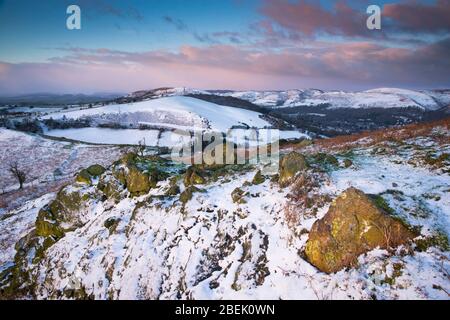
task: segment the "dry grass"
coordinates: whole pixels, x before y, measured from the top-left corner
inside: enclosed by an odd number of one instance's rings
[[[412,124],[399,127],[390,128],[373,131],[368,131],[351,135],[339,136],[327,139],[321,139],[315,140],[312,146],[306,147],[298,146],[298,144],[288,144],[283,146],[283,149],[303,149],[306,151],[313,151],[315,152],[320,150],[337,151],[345,151],[355,147],[367,146],[371,146],[383,141],[401,141],[420,136],[429,136],[434,128],[441,127],[445,131],[449,132],[450,120],[450,116],[444,119],[430,122],[416,124]],[[437,135],[433,138],[440,144],[449,143],[450,139],[448,135]]]
[[[291,187],[290,193],[288,195],[288,201],[284,208],[284,212],[285,220],[289,227],[295,228],[299,223],[302,216],[307,217],[314,216],[317,214],[317,210],[332,200],[326,195],[321,194],[318,192],[320,185],[327,179],[323,174],[310,172],[304,172],[295,179]]]

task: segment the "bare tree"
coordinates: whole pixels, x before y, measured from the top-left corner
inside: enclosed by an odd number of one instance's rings
[[[19,169],[19,166],[17,162],[13,162],[15,163],[11,163],[9,167],[9,171],[11,172],[13,176],[17,178],[18,181],[20,186],[19,189],[23,189],[23,184],[26,180],[26,173],[23,171]]]
[[[144,136],[143,140],[138,141],[138,145],[136,149],[136,150],[138,154],[139,155],[143,157],[146,149],[146,143],[145,138]]]

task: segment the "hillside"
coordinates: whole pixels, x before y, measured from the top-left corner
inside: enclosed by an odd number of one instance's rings
[[[400,130],[380,131],[346,138],[342,137],[292,145],[283,150],[283,161],[278,175],[263,175],[255,165],[201,166],[190,168],[159,157],[127,154],[106,169],[91,167],[79,174],[77,181],[56,192],[47,194],[1,216],[0,297],[71,299],[402,299],[449,299],[450,175],[449,120],[445,119],[431,124],[409,126]],[[389,246],[390,230],[384,230],[386,238],[376,238],[377,232],[370,224],[362,224],[360,237],[370,231],[379,247],[366,248],[350,265],[335,272],[323,272],[311,262],[310,241],[317,232],[317,224],[345,203],[345,198],[359,196],[362,203],[410,231],[400,246]],[[346,232],[345,224],[333,224],[333,234]]]
[[[273,91],[255,91],[215,93],[219,95],[230,96],[242,99],[253,103],[257,105],[273,108],[282,108],[304,106],[315,106],[326,105],[330,108],[406,108],[410,107],[417,108],[428,111],[434,111],[439,109],[448,105],[450,95],[450,91],[419,91],[391,88],[381,88],[358,92],[332,91],[325,91],[313,89],[303,90]]]

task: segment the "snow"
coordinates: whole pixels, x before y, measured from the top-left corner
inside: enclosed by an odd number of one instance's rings
[[[23,237],[27,235],[33,227],[38,213],[41,208],[55,197],[54,193],[49,193],[37,199],[25,203],[18,209],[10,211],[7,216],[0,215],[0,273],[5,269],[11,265],[16,251],[14,247],[17,242]]]
[[[329,104],[331,108],[398,108],[413,107],[425,110],[436,110],[449,104],[450,98],[450,92],[446,91],[417,91],[393,88],[380,88],[359,92],[331,91],[322,91],[313,89],[301,90],[275,91],[252,91],[217,93],[214,94],[234,97],[249,101],[257,105],[273,108],[279,108],[301,106],[316,106],[325,104]]]
[[[146,144],[149,146],[157,146],[159,131],[157,130],[120,129],[99,128],[93,127],[87,128],[63,129],[50,130],[46,133],[48,136],[59,137],[90,143],[126,145],[137,145],[145,139]]]
[[[259,117],[259,113],[247,110],[223,106],[193,98],[181,96],[175,96],[133,103],[118,105],[112,105],[96,108],[58,113],[43,117],[45,119],[61,119],[64,117],[70,119],[77,119],[85,117],[95,117],[111,115],[121,116],[126,115],[139,114],[141,118],[138,122],[150,122],[157,125],[160,124],[166,127],[173,123],[177,129],[181,125],[190,130],[198,130],[208,128],[222,132],[236,125],[245,124],[251,127],[261,128],[270,126],[270,124]],[[164,120],[169,116],[173,118],[171,123]],[[142,119],[143,113],[148,119]]]
[[[315,215],[299,214],[298,222],[294,227],[287,223],[285,214],[290,188],[283,189],[268,179],[260,185],[249,185],[258,167],[234,172],[216,181],[200,186],[204,191],[196,193],[183,209],[177,198],[162,197],[170,182],[164,181],[146,195],[134,198],[123,196],[118,204],[108,201],[92,200],[80,216],[80,227],[57,242],[47,250],[46,257],[33,271],[38,279],[38,298],[48,298],[58,290],[64,291],[71,281],[78,280],[88,294],[92,294],[96,299],[373,299],[449,299],[450,283],[448,277],[450,266],[450,253],[431,246],[426,252],[407,252],[401,247],[394,252],[377,249],[360,256],[358,267],[329,274],[320,272],[306,261],[300,254],[308,238],[307,232],[328,210],[330,203],[325,203]],[[393,154],[374,154],[375,147],[363,147],[354,150],[353,165],[348,169],[339,168],[325,174],[321,185],[310,192],[329,196],[331,200],[350,186],[357,187],[368,193],[381,195],[397,213],[409,223],[420,228],[423,235],[439,229],[450,236],[450,176],[430,167],[414,166],[407,162],[414,159],[416,148],[405,148],[412,145],[424,151],[435,150],[448,153],[449,145],[440,146],[430,139],[425,137],[403,142],[402,147],[397,146]],[[13,230],[0,240],[3,249],[0,258],[0,270],[12,265],[14,250],[13,243],[31,229],[38,209],[55,195],[50,194],[8,213],[14,215],[0,221],[0,230]],[[249,193],[244,204],[232,203],[230,195],[237,186]],[[115,232],[110,234],[103,224],[109,218],[121,219]],[[413,216],[413,209],[418,205],[426,205],[430,215],[423,217]],[[397,199],[389,192],[395,189],[402,192],[402,199]],[[75,187],[88,192],[95,192],[93,186]],[[426,194],[436,194],[440,198],[429,198]],[[348,156],[337,155],[340,162]],[[159,141],[171,138],[163,134]],[[17,133],[5,132],[11,138]],[[400,274],[394,274],[400,265]]]

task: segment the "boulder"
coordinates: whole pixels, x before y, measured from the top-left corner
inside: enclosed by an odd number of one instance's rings
[[[38,216],[35,223],[35,231],[37,236],[45,237],[50,237],[55,240],[59,239],[63,237],[65,233],[64,229],[60,226],[59,222],[55,218],[51,211],[44,208],[39,211]]]
[[[345,168],[348,168],[352,166],[353,164],[352,160],[348,159],[345,159],[343,163]]]
[[[121,201],[120,200],[120,195],[123,190],[124,190],[123,186],[115,177],[111,176],[110,176],[105,179],[100,179],[98,186],[97,186],[99,190],[103,192],[107,199],[113,199],[117,202]]]
[[[334,201],[324,218],[315,222],[310,232],[308,241],[306,245],[305,254],[308,261],[322,271],[328,273],[336,272],[344,268],[356,265],[358,256],[378,247],[386,249],[396,247],[406,243],[416,236],[401,221],[392,217],[366,194],[354,188],[349,188]]]
[[[187,169],[184,179],[184,182],[185,186],[198,185],[204,184],[206,181],[199,169],[193,166],[192,166]]]
[[[330,154],[324,153],[318,153],[313,156],[313,157],[315,161],[326,166],[331,166],[335,167],[339,166],[339,162],[337,158],[334,156]]]
[[[307,161],[304,156],[296,152],[291,152],[282,158],[280,163],[279,176],[279,183],[281,186],[285,186],[289,185],[298,172],[305,171],[308,167]]]
[[[148,174],[141,171],[134,165],[130,165],[128,168],[128,171],[125,176],[126,182],[126,186],[129,192],[133,194],[145,194],[149,192],[151,188],[151,183]]]
[[[89,174],[94,177],[97,177],[103,174],[106,170],[103,166],[96,164],[91,166],[86,169]]]
[[[75,181],[80,184],[85,184],[89,185],[92,183],[90,174],[88,172],[86,169],[84,169],[80,171],[76,177]]]
[[[240,188],[236,188],[232,191],[231,196],[231,197],[234,203],[242,204],[246,203],[245,196],[248,194],[245,192]]]
[[[258,170],[253,179],[252,182],[253,185],[257,185],[261,184],[265,182],[265,179],[260,170]]]
[[[49,210],[52,215],[53,219],[51,220],[55,220],[63,222],[69,222],[78,223],[78,214],[80,210],[88,199],[90,195],[86,194],[82,194],[80,190],[75,189],[71,187],[67,187],[60,190],[57,195],[55,200],[49,204]]]
[[[194,193],[196,192],[200,192],[202,191],[198,188],[194,186],[189,186],[180,194],[180,198],[179,199],[182,204],[185,204],[192,199]]]

